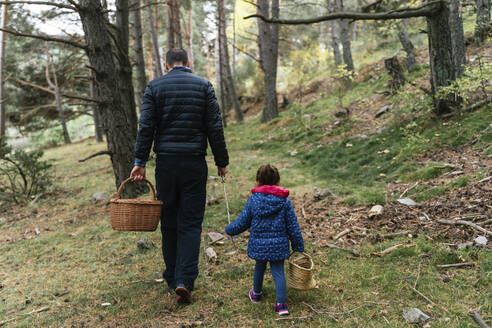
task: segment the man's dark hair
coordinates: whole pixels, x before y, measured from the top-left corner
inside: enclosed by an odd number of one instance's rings
[[[256,179],[256,180],[260,186],[263,185],[274,185],[278,184],[280,180],[280,176],[278,171],[277,168],[269,164],[267,164],[260,167],[257,172]]]
[[[185,66],[188,62],[188,56],[185,50],[180,48],[174,48],[176,49],[171,49],[167,52],[166,57],[166,62],[169,66],[173,66],[176,63],[181,63]]]

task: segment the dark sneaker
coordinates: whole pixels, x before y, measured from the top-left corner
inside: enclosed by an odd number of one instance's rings
[[[177,295],[177,302],[181,304],[190,304],[192,301],[191,296],[191,292],[188,288],[181,284],[178,284],[175,290],[175,292]]]
[[[254,303],[256,303],[260,302],[262,297],[262,293],[258,294],[255,293],[253,288],[249,292],[249,296],[250,300]]]
[[[277,304],[274,309],[276,313],[280,315],[281,316],[285,315],[289,315],[289,313],[288,309],[287,304],[283,303],[281,304]]]

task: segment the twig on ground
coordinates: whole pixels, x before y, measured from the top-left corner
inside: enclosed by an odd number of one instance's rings
[[[443,219],[440,219],[436,220],[436,221],[443,224],[452,225],[466,225],[471,227],[485,234],[492,235],[492,232],[487,230],[480,226],[474,223],[468,221],[460,220],[459,219],[454,221]]]
[[[474,311],[471,311],[468,313],[480,327],[481,328],[489,328],[489,327],[483,320],[478,312]]]
[[[359,256],[358,252],[354,249],[341,247],[331,243],[325,243],[327,244],[323,244],[322,246],[336,249],[348,252],[357,257]]]
[[[430,304],[432,305],[436,305],[436,303],[435,303],[419,291],[415,288],[411,286],[410,287],[411,289],[423,298]]]
[[[335,236],[333,239],[335,241],[347,234],[351,232],[352,230],[349,228],[348,228],[344,230]]]
[[[15,316],[14,318],[11,318],[0,322],[0,326],[2,326],[6,324],[15,320],[16,320]]]
[[[293,320],[306,320],[311,318],[313,316],[308,316],[294,317],[290,317],[286,316],[288,317],[282,317],[275,319],[276,321]]]
[[[33,309],[33,310],[27,313],[19,314],[16,315],[18,316],[25,316],[30,315],[41,312],[47,311],[51,308],[47,306],[36,309]],[[8,319],[0,322],[0,327],[4,325],[17,319],[18,318],[13,317],[13,318]]]
[[[393,246],[392,246],[380,252],[372,253],[370,254],[377,256],[383,256],[392,252],[398,249],[401,249],[408,248],[416,246],[415,244],[398,244]]]
[[[388,238],[389,239],[399,236],[404,235],[408,235],[409,233],[409,231],[399,231],[401,232],[397,232],[385,234],[379,235],[380,237],[384,239]]]
[[[490,176],[485,178],[484,178],[475,183],[476,184],[480,184],[480,183],[488,181],[492,179],[492,176]]]
[[[475,266],[475,263],[471,262],[467,262],[465,263],[461,263],[449,264],[441,265],[437,265],[435,266],[442,269],[449,268],[458,267],[471,266]]]
[[[305,302],[301,302],[305,305],[308,306],[311,310],[317,314],[327,314],[323,312],[317,310],[309,304]],[[326,315],[328,315],[330,319],[335,320],[333,321],[338,322],[338,320],[334,317],[328,314]]]
[[[416,187],[419,183],[419,181],[418,181],[413,185],[404,190],[402,194],[400,194],[399,198],[403,198],[403,197],[407,192]]]

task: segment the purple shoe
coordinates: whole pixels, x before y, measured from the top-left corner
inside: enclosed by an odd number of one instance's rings
[[[254,303],[256,303],[260,302],[262,297],[262,293],[258,294],[255,293],[253,289],[252,288],[249,292],[249,296],[250,300]]]
[[[280,316],[289,315],[289,313],[288,309],[287,304],[283,303],[281,304],[277,304],[274,309],[276,313],[280,315]]]

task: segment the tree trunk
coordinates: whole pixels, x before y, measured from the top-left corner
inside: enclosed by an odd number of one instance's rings
[[[407,54],[406,61],[406,65],[409,72],[413,71],[415,67],[416,61],[415,57],[416,51],[414,46],[406,31],[405,23],[403,24],[404,25],[400,24],[397,25],[398,29],[397,35],[402,45],[404,50]]]
[[[385,67],[390,75],[390,79],[388,83],[391,94],[395,94],[405,83],[405,77],[403,73],[403,69],[398,60],[397,55],[393,55],[384,59]]]
[[[53,72],[55,76],[54,78],[56,87],[54,91],[55,91],[55,100],[59,118],[62,129],[65,144],[70,144],[71,142],[66,123],[66,121],[61,101],[61,97],[59,88],[57,84],[56,72]]]
[[[475,43],[478,47],[486,38],[491,28],[490,23],[491,25],[491,5],[490,0],[475,0],[476,10],[476,19],[475,34]]]
[[[108,147],[115,176],[116,188],[128,177],[133,167],[134,153],[134,148],[136,137],[136,117],[135,104],[132,90],[129,95],[124,96],[133,81],[121,81],[121,79],[131,77],[131,65],[122,75],[120,67],[129,62],[121,58],[125,53],[124,43],[118,47],[124,52],[118,55],[119,62],[115,62],[111,40],[104,17],[104,12],[99,0],[79,0],[79,12],[86,40],[86,52],[95,75],[95,93],[98,100],[98,108],[102,116]],[[134,183],[125,188],[125,195],[136,196],[139,191]],[[118,15],[124,15],[128,13],[128,8],[122,0],[118,0]],[[124,29],[119,34],[118,40],[122,40],[125,35]],[[120,17],[118,27],[126,21],[124,17]],[[126,43],[126,54],[128,51],[128,43]]]
[[[279,24],[268,24],[258,18],[258,28],[259,32],[258,39],[260,58],[260,66],[264,73],[264,81],[265,95],[264,106],[262,114],[262,122],[267,122],[274,118],[278,117],[278,104],[276,88],[278,53]],[[265,17],[270,17],[269,0],[257,0],[257,14],[262,15]],[[272,18],[279,18],[279,0],[271,0],[271,14]]]
[[[182,48],[182,42],[179,13],[180,14],[179,4],[177,0],[168,0],[167,4],[168,4],[168,49],[178,48]]]
[[[190,7],[188,13],[188,35],[187,39],[188,45],[188,53],[190,65],[191,70],[194,71],[194,65],[193,44],[193,31],[192,10],[192,2],[190,2]]]
[[[151,6],[150,5],[146,7],[147,11],[149,27],[149,32],[151,36],[151,41],[153,52],[154,70],[155,74],[155,78],[159,77],[163,75],[163,72],[158,42],[157,31],[155,30],[154,17]]]
[[[93,116],[95,132],[95,137],[97,142],[104,142],[103,137],[104,131],[102,125],[101,118],[101,114],[99,111],[99,107],[94,104],[90,106],[94,107],[93,108]],[[90,86],[89,90],[90,92],[90,97],[91,99],[95,99],[95,81],[93,72],[90,68],[89,70],[90,82]]]
[[[5,32],[0,31],[0,136],[4,136],[6,133],[6,102],[5,104],[6,99],[4,89],[4,72],[5,50]],[[2,20],[0,26],[5,29],[7,25],[8,15],[8,5],[4,4],[2,7]]]
[[[222,66],[220,60],[220,39],[217,34],[215,42],[215,64],[216,82],[218,97],[221,112],[223,127],[227,127],[226,103],[225,90],[224,90]]]
[[[217,0],[218,12],[219,19],[218,20],[218,24],[219,52],[220,57],[219,60],[222,67],[221,70],[221,74],[225,89],[226,89],[226,94],[229,98],[229,104],[233,103],[234,107],[236,120],[239,122],[243,122],[243,115],[241,107],[236,92],[231,70],[228,50],[226,30],[226,20],[224,6],[224,0]]]
[[[441,10],[435,15],[427,17],[429,52],[431,72],[431,83],[432,91],[436,96],[434,100],[435,104],[435,112],[439,115],[451,111],[451,108],[460,104],[461,100],[454,95],[440,96],[436,94],[440,87],[448,86],[453,81],[460,77],[464,70],[464,65],[466,60],[463,27],[461,14],[459,8],[459,0],[451,0],[449,5],[443,4]]]
[[[145,70],[145,64],[143,50],[142,26],[141,19],[140,0],[133,0],[133,5],[135,8],[132,13],[133,17],[133,32],[134,42],[133,47],[135,59],[136,73],[137,91],[136,89],[138,107],[140,112],[144,93],[146,88],[147,80]]]
[[[61,97],[60,89],[58,83],[56,71],[53,63],[50,59],[49,49],[48,46],[48,42],[46,42],[46,60],[45,77],[50,89],[52,90],[55,96],[55,102],[61,126],[65,144],[70,144],[71,142],[67,128],[66,121],[62,104]],[[51,74],[53,74],[53,82],[51,79]],[[51,67],[51,73],[50,70],[50,65]]]
[[[343,55],[343,60],[347,70],[354,71],[354,66],[351,51],[350,31],[349,22],[347,19],[339,19],[340,33],[340,37],[342,45]],[[337,7],[337,11],[343,12],[344,10],[343,0],[335,0]]]
[[[335,66],[338,66],[337,67],[342,64],[342,56],[340,51],[339,38],[338,24],[337,20],[333,20],[332,22],[331,20],[331,32],[332,44]],[[334,0],[327,0],[327,3],[330,14],[334,12],[335,6]]]

